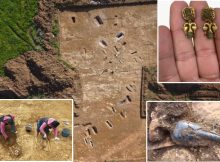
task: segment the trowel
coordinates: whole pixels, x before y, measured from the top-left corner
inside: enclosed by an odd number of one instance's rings
[[[207,146],[214,142],[219,142],[220,144],[220,134],[219,134],[205,130],[203,127],[198,124],[191,122],[183,120],[178,122],[177,122],[173,131],[171,134],[172,141],[179,145],[188,146]]]

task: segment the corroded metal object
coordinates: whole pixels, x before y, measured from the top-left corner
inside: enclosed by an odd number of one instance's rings
[[[184,20],[187,21],[184,25],[183,29],[184,29],[185,34],[187,37],[188,38],[193,38],[195,34],[195,32],[197,28],[197,26],[195,22],[194,22],[196,14],[195,16],[195,9],[191,7],[185,7],[182,11],[182,15]]]
[[[206,22],[203,26],[203,30],[208,39],[213,39],[215,36],[215,32],[216,32],[218,28],[216,24],[215,22],[214,24],[215,16],[215,10],[213,8],[209,7],[207,8],[205,8],[203,9],[201,14],[202,20]]]
[[[174,130],[173,131],[171,136],[173,141],[177,144],[187,146],[207,146],[211,144],[213,142],[220,142],[220,135],[213,132],[208,131],[203,128],[199,125],[198,124],[183,120],[177,123]]]

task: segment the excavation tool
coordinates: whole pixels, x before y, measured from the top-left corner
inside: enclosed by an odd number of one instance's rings
[[[183,120],[178,122],[177,123],[171,135],[172,141],[179,145],[188,146],[205,146],[209,145],[213,142],[220,142],[220,134],[216,134],[216,133],[205,130],[202,126],[198,125],[198,124]]]

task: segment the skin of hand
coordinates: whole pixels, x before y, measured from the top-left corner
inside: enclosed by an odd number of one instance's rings
[[[216,14],[215,22],[219,28],[216,32],[214,39],[208,39],[204,33],[202,28],[204,23],[201,17],[201,13],[202,9],[208,7],[207,1],[191,1],[189,5],[183,1],[176,1],[171,4],[170,10],[170,29],[165,26],[160,26],[159,29],[159,81],[162,82],[220,82],[220,18],[220,9],[218,8],[215,9],[215,16]],[[194,7],[196,14],[195,22],[197,25],[197,29],[195,33],[194,44],[192,39],[187,38],[183,30],[183,26],[186,21],[182,18],[182,9],[189,6]]]
[[[45,135],[44,133],[43,138],[46,139],[47,137],[46,133]]]

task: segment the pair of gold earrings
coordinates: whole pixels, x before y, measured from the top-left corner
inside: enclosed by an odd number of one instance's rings
[[[213,8],[209,7],[202,9],[201,16],[202,20],[205,21],[203,28],[202,28],[205,34],[208,39],[213,39],[215,36],[215,32],[216,32],[218,27],[217,26],[215,22],[214,23],[215,17],[215,12]],[[191,7],[186,7],[182,10],[182,14],[183,18],[186,22],[184,25],[184,29],[183,27],[186,36],[189,38],[193,38],[195,35],[195,34],[197,27],[196,23],[194,22],[195,20],[196,15],[195,13],[195,9]]]

